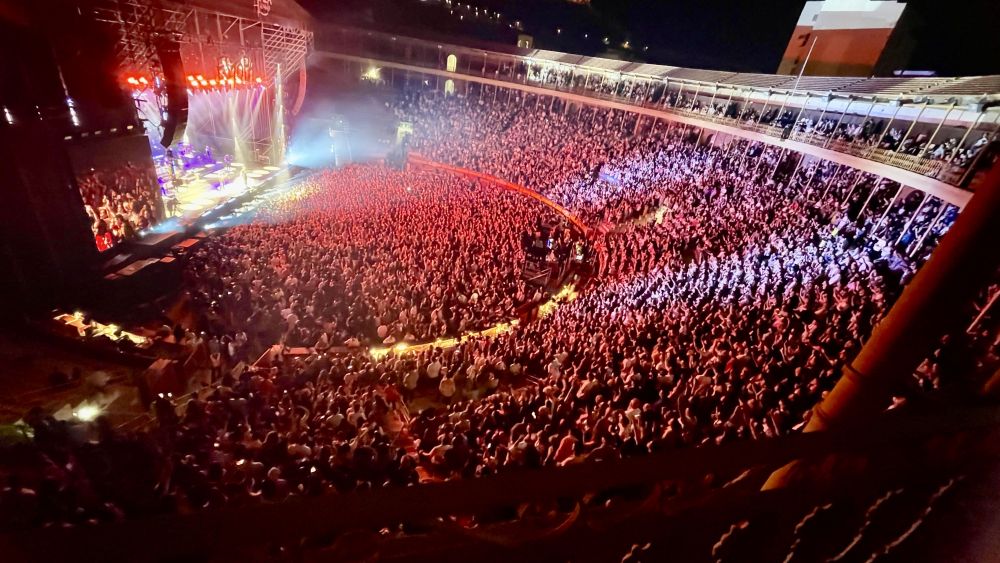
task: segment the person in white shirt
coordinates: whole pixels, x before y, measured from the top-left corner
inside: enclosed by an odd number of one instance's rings
[[[441,379],[438,388],[443,400],[446,404],[450,404],[456,392],[456,386],[454,379],[445,374]]]
[[[439,360],[436,357],[433,361],[426,366],[426,371],[428,378],[432,379],[437,379],[440,373],[442,366]]]
[[[411,399],[419,384],[420,374],[418,369],[412,369],[407,371],[403,379],[403,385],[404,391]]]

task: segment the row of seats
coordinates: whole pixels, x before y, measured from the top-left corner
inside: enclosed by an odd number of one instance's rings
[[[680,79],[758,88],[795,89],[802,91],[852,93],[891,96],[924,94],[985,95],[1000,92],[1000,75],[962,78],[938,77],[870,77],[804,76],[800,78],[795,76],[751,73],[734,73],[723,71],[676,68],[664,74],[665,79]],[[650,68],[657,65],[642,65]]]
[[[928,93],[935,94],[978,95],[987,95],[1000,92],[1000,75],[959,78],[947,83],[928,90]]]
[[[725,83],[738,74],[736,73],[725,71],[706,70],[682,68],[677,68],[666,73],[664,77],[668,79],[674,78],[679,79],[704,81],[707,82],[718,82]]]

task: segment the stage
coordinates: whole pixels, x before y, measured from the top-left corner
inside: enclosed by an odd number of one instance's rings
[[[195,222],[210,211],[230,201],[240,197],[275,178],[287,168],[276,166],[244,165],[240,163],[226,164],[214,162],[187,169],[173,181],[171,186],[164,189],[165,223],[170,223],[174,220],[185,225]],[[150,231],[160,231],[162,228],[155,228]]]
[[[176,196],[175,213],[151,228],[140,233],[138,239],[117,245],[104,261],[101,270],[105,280],[137,277],[127,270],[135,262],[153,258],[159,259],[169,256],[176,245],[204,230],[215,228],[215,224],[224,218],[230,219],[253,211],[267,200],[266,196],[276,189],[283,188],[299,169],[295,167],[281,166],[254,166],[243,175],[243,167],[231,166],[237,173],[210,164],[191,168],[186,172],[183,184],[176,185]],[[191,250],[183,247],[180,252]]]

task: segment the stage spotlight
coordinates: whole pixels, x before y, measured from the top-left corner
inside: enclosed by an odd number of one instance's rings
[[[207,86],[209,82],[203,79],[199,79],[199,84],[203,86]]]
[[[85,422],[89,422],[95,420],[101,413],[99,407],[92,405],[82,405],[74,414],[79,420]]]
[[[262,78],[258,77],[256,79],[256,83],[261,84],[262,84],[263,81]]]
[[[148,83],[148,82],[147,78],[143,77],[140,77],[138,80],[140,84],[147,85]]]
[[[190,81],[194,81],[195,79],[194,75],[187,75],[187,79]]]
[[[136,85],[139,83],[137,79],[135,77],[131,77],[131,76],[126,79],[127,83],[132,85]]]
[[[210,85],[214,87],[217,85],[217,81],[213,79],[210,79],[209,82]]]

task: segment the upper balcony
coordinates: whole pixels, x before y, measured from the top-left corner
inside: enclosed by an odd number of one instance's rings
[[[800,143],[886,165],[931,178],[949,186],[972,189],[976,175],[993,163],[1000,118],[1000,76],[891,78],[791,76],[691,69],[581,56],[549,51],[512,48],[505,52],[452,45],[353,28],[329,27],[317,31],[318,49],[445,72],[470,80],[487,79],[631,105],[751,134]]]

